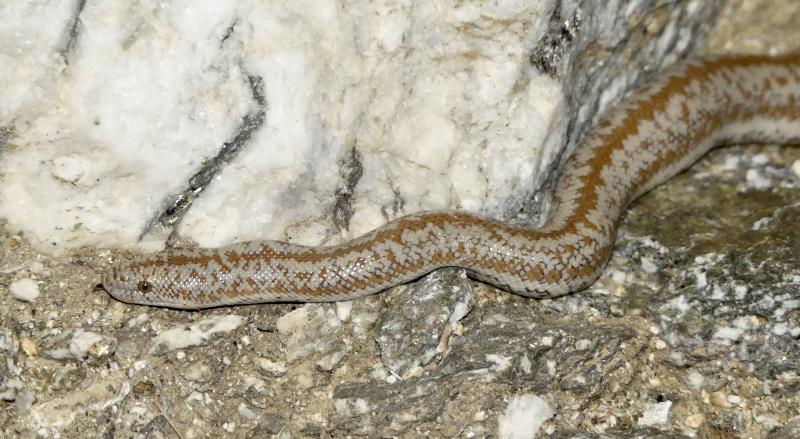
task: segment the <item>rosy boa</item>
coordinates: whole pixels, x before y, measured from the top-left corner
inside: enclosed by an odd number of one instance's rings
[[[113,266],[105,275],[103,286],[114,297],[124,302],[189,309],[226,305],[292,301],[307,302],[346,300],[372,294],[417,278],[440,267],[453,266],[465,268],[474,278],[520,295],[540,298],[557,296],[587,287],[599,276],[609,258],[622,213],[634,199],[683,170],[716,145],[735,143],[798,143],[800,139],[800,54],[774,58],[757,56],[725,57],[691,61],[669,69],[604,117],[567,161],[553,195],[553,202],[546,224],[538,230],[526,229],[470,213],[451,211],[428,211],[402,217],[349,242],[330,247],[308,247],[273,241],[245,242],[218,249],[175,249],[135,258]]]

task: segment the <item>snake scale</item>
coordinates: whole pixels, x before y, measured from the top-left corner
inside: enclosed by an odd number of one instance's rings
[[[519,228],[497,220],[460,211],[428,211],[401,217],[351,241],[335,246],[309,247],[274,241],[253,241],[216,249],[173,249],[117,263],[107,271],[102,285],[113,297],[124,302],[187,309],[269,302],[314,302],[346,300],[372,294],[419,277],[440,267],[453,266],[466,268],[472,277],[510,292],[531,297],[553,297],[582,289],[595,282],[611,255],[617,228],[625,209],[634,199],[690,166],[714,146],[735,143],[763,143],[796,144],[800,142],[800,54],[779,57],[734,56],[692,60],[668,69],[604,116],[566,162],[554,191],[552,205],[546,223],[539,229]]]

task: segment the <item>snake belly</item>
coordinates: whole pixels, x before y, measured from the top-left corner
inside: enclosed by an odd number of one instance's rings
[[[497,220],[460,211],[428,211],[401,217],[351,241],[336,246],[310,247],[274,241],[252,241],[215,249],[174,249],[133,258],[110,267],[102,284],[111,295],[122,302],[187,309],[270,302],[315,302],[347,300],[375,293],[419,277],[441,267],[453,266],[467,269],[472,277],[502,289],[528,297],[553,297],[585,288],[596,280],[610,257],[621,215],[634,199],[691,165],[714,146],[735,143],[763,143],[796,144],[800,142],[800,54],[780,57],[746,56],[710,58],[686,62],[665,71],[603,117],[565,164],[554,192],[552,206],[545,225],[537,229],[519,228]]]

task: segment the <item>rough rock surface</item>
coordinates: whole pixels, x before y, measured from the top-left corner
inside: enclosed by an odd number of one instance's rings
[[[604,109],[620,99],[630,87],[700,46],[719,11],[720,0],[603,2],[584,0],[410,2],[393,0],[217,2],[172,1],[136,3],[117,0],[106,2],[19,3],[0,10],[0,37],[10,42],[0,48],[0,101],[0,125],[8,146],[0,157],[0,217],[42,251],[55,254],[82,246],[125,247],[152,251],[180,238],[211,247],[255,239],[280,239],[308,245],[333,244],[356,237],[396,217],[423,210],[462,209],[514,220],[524,207],[534,215],[545,199],[554,168]]]
[[[701,437],[796,438],[799,402],[800,270],[797,257],[800,246],[800,149],[744,146],[716,150],[689,171],[638,201],[627,215],[613,259],[601,279],[587,291],[554,300],[530,301],[467,280],[456,270],[438,272],[414,284],[348,304],[250,306],[191,312],[130,306],[113,301],[102,291],[92,289],[111,253],[86,247],[55,258],[35,250],[23,235],[0,229],[0,437],[45,437],[323,437],[395,435],[405,437],[497,437],[505,418],[544,416],[540,437],[569,438]],[[799,16],[800,10],[792,1],[771,1],[768,13],[753,22],[754,0],[729,3],[708,46],[713,52],[743,48],[758,52],[800,48],[796,28],[784,17]],[[19,299],[7,287],[24,278],[36,282],[38,294]],[[753,39],[752,28],[772,31]],[[514,405],[514,401],[539,401],[538,405]]]

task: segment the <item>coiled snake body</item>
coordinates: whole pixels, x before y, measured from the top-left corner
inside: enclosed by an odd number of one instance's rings
[[[349,242],[330,247],[308,247],[273,241],[248,242],[217,249],[178,249],[140,257],[114,265],[105,275],[103,286],[113,297],[125,302],[190,309],[239,304],[288,301],[309,302],[345,300],[372,294],[419,277],[435,269],[448,266],[464,267],[477,279],[518,294],[533,297],[554,297],[587,287],[598,277],[610,256],[620,218],[631,201],[691,165],[715,145],[735,143],[764,143],[797,144],[800,140],[800,54],[781,57],[727,57],[693,61],[669,69],[603,118],[566,163],[553,195],[552,209],[544,226],[536,230],[519,228],[496,220],[464,212],[444,211],[423,212],[402,217]]]

